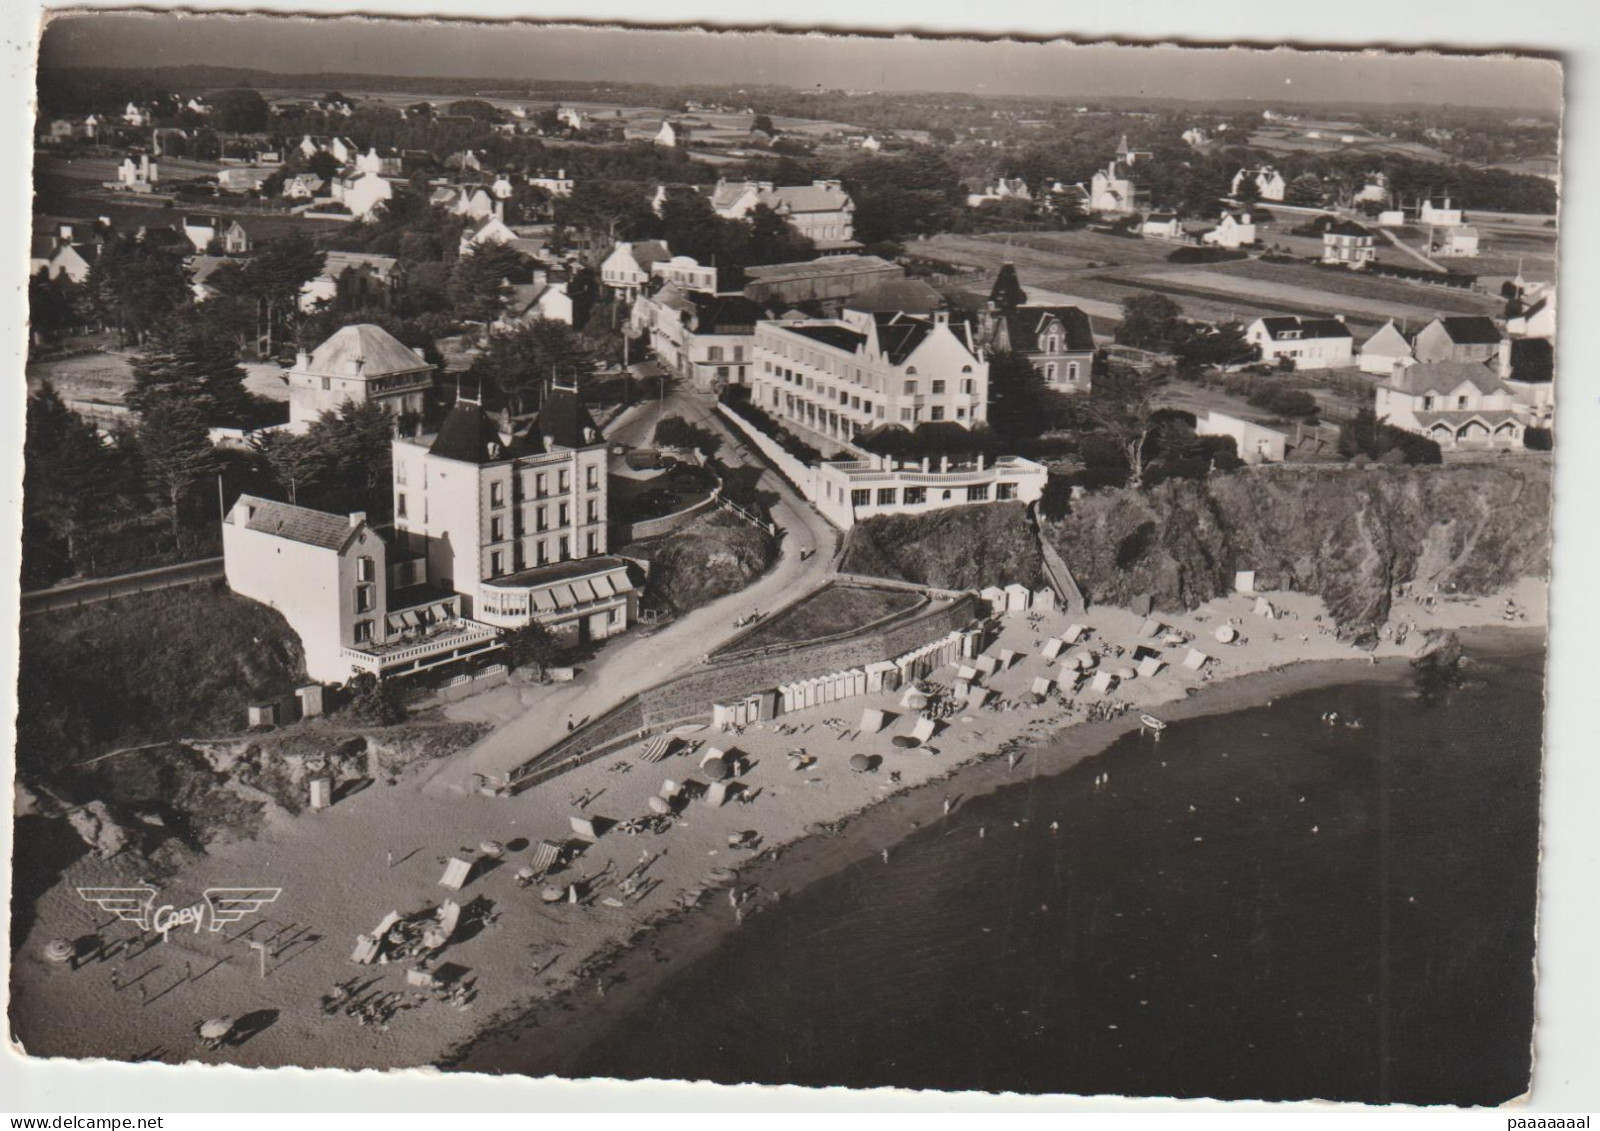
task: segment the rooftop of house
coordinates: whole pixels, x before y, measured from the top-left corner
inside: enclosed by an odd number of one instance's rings
[[[424,359],[380,326],[365,323],[344,326],[315,349],[301,369],[317,376],[373,378],[381,376],[424,371],[432,368]]]
[[[1491,318],[1484,316],[1453,316],[1436,319],[1452,343],[1459,345],[1477,345],[1498,344],[1501,339],[1501,333]]]
[[[1272,341],[1299,340],[1330,338],[1354,338],[1346,323],[1334,318],[1302,318],[1295,316],[1270,316],[1259,319]]]
[[[1324,234],[1329,235],[1371,238],[1372,234],[1366,227],[1349,220],[1342,219],[1328,225]]]
[[[852,295],[843,303],[846,308],[867,313],[900,312],[911,314],[928,314],[948,305],[942,295],[925,281],[918,279],[899,279],[882,282]]]
[[[515,573],[485,580],[484,584],[497,587],[518,588],[532,588],[549,585],[578,583],[574,592],[576,603],[608,597],[617,592],[631,591],[634,587],[627,575],[627,562],[618,557],[602,555],[532,567]],[[583,590],[584,583],[594,581],[602,575],[608,575],[609,586],[594,589],[592,596]]]
[[[1464,382],[1473,385],[1479,392],[1487,395],[1501,391],[1501,382],[1496,373],[1485,364],[1473,362],[1446,362],[1412,364],[1388,380],[1387,385],[1394,390],[1414,396],[1428,394],[1445,394],[1457,388]]]
[[[752,281],[762,283],[833,277],[854,274],[867,274],[895,268],[895,264],[874,255],[842,255],[800,262],[748,267],[745,271]]]
[[[574,391],[555,387],[545,395],[539,411],[531,422],[521,427],[505,413],[491,414],[475,401],[459,400],[428,444],[430,454],[462,462],[485,464],[526,456],[543,454],[555,448],[576,449],[604,441],[599,428]]]
[[[1005,323],[1007,340],[1012,350],[1020,352],[1033,352],[1040,349],[1039,343],[1052,324],[1059,324],[1064,336],[1063,347],[1066,352],[1093,351],[1096,347],[1091,324],[1087,315],[1076,306],[1050,306],[1040,305],[1019,307],[1001,313],[1000,317]]]
[[[791,324],[786,327],[790,331],[811,339],[821,344],[837,349],[853,353],[864,345],[867,340],[866,336],[839,323],[833,322]]]
[[[325,549],[342,551],[364,523],[364,518],[335,514],[250,495],[241,495],[227,519],[249,530],[261,532]]]

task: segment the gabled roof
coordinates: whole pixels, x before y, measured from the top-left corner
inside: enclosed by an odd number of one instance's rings
[[[310,357],[306,371],[319,376],[372,378],[387,375],[416,372],[433,368],[417,354],[381,327],[373,324],[357,324],[343,327],[317,347]]]
[[[879,347],[886,358],[894,365],[902,365],[926,339],[933,329],[932,322],[898,313],[880,313],[874,314],[877,324]]]
[[[1502,391],[1501,382],[1494,372],[1484,364],[1473,362],[1446,362],[1413,364],[1385,383],[1394,390],[1414,396],[1430,393],[1447,394],[1465,382],[1473,385],[1479,392],[1487,395]]]
[[[1460,345],[1477,344],[1498,344],[1501,339],[1501,333],[1491,318],[1484,316],[1449,316],[1435,320],[1442,327],[1452,343]]]
[[[1089,317],[1077,306],[1023,306],[1002,315],[1005,324],[1007,341],[1011,349],[1018,352],[1037,352],[1040,348],[1039,342],[1052,322],[1059,322],[1064,334],[1064,352],[1093,351],[1096,347]]]
[[[768,317],[768,311],[759,304],[741,295],[717,295],[713,296],[696,294],[692,299],[695,309],[695,329],[702,333],[725,333],[748,330],[752,331],[756,323]]]
[[[762,202],[776,209],[781,205],[783,210],[793,213],[836,211],[851,206],[851,197],[835,182],[800,186],[776,186],[768,193],[762,193]]]
[[[237,514],[243,518],[242,524],[245,529],[267,533],[293,541],[335,551],[342,551],[364,523],[353,523],[348,517],[249,495],[241,495],[230,518]]]
[[[1325,227],[1325,234],[1361,237],[1371,237],[1372,233],[1363,226],[1347,219],[1341,219]]]

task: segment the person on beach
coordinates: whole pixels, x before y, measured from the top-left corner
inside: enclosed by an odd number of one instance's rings
[[[986,834],[986,826],[980,826],[978,832],[979,838],[981,839],[985,838]]]
[[[952,800],[949,794],[945,794],[943,801],[943,809],[944,815],[948,816],[950,814],[952,806]]]
[[[111,985],[114,992],[120,992],[120,973],[119,969],[114,967],[110,974]]]
[[[890,857],[890,851],[886,846],[881,853],[883,863],[888,864]]]

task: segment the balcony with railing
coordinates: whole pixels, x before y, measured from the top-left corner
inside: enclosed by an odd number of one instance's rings
[[[499,629],[465,617],[453,617],[402,635],[385,643],[341,648],[341,657],[350,662],[355,669],[382,676],[421,671],[489,650],[499,645]]]

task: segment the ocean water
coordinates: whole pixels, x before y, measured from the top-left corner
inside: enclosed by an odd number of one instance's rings
[[[562,1075],[1026,1092],[1494,1104],[1523,1092],[1530,1072],[1544,653],[1486,656],[1470,684],[1424,702],[1410,681],[1332,686],[1235,713],[1174,723],[1160,740],[1132,735],[1068,771],[959,803],[952,816],[913,833],[886,864],[875,855],[756,914],[706,958],[669,977],[649,1001],[562,1064]],[[1324,724],[1330,710],[1362,727]]]

